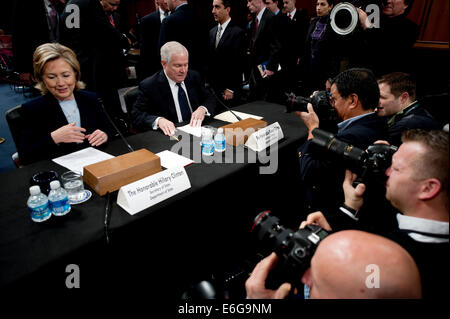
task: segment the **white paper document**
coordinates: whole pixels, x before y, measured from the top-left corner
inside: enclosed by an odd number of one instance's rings
[[[199,137],[201,137],[201,126],[197,127],[193,127],[189,125],[191,124],[187,124],[187,125],[179,127],[177,127],[177,131],[178,129],[192,135]]]
[[[54,162],[73,171],[77,171],[83,174],[83,170],[84,166],[85,166],[109,159],[114,158],[114,156],[99,150],[92,147],[89,147],[82,150],[75,152],[53,159]]]
[[[238,122],[238,120],[230,111],[226,111],[215,116],[214,119],[221,120],[226,122],[233,123]],[[256,120],[260,120],[264,117],[254,115],[252,114],[244,113],[236,111],[233,110],[233,113],[240,117],[243,120],[249,118],[258,119]]]
[[[183,167],[178,167],[165,170],[124,186],[120,188],[116,203],[130,214],[133,215],[145,209],[165,200],[190,188],[191,186],[188,175]]]
[[[168,150],[166,150],[155,154],[160,157],[161,161],[161,165],[165,168],[185,167],[193,163],[194,163],[194,161],[188,158]]]

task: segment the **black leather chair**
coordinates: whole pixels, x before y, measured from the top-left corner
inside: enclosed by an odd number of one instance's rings
[[[21,114],[21,109],[22,105],[18,105],[10,109],[5,112],[5,116],[12,136],[17,149],[21,139],[22,130],[23,124],[23,120]],[[17,152],[12,155],[12,159],[17,167],[21,167],[20,160]]]
[[[134,86],[127,89],[123,96],[125,103],[126,108],[128,117],[128,120],[130,124],[130,133],[137,133],[137,130],[133,127],[131,119],[131,111],[132,107],[136,101],[138,92],[138,86]]]

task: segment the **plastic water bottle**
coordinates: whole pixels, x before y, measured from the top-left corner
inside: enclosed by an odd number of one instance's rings
[[[43,222],[51,217],[51,210],[49,206],[49,202],[47,196],[41,192],[40,187],[37,185],[30,187],[29,192],[30,190],[30,196],[27,202],[27,205],[30,211],[31,219],[35,222]]]
[[[223,133],[223,128],[218,128],[217,134],[215,135],[214,140],[214,145],[215,151],[220,152],[221,152],[225,151],[226,147],[225,135]]]
[[[56,216],[61,216],[65,215],[70,212],[71,208],[69,203],[68,194],[66,190],[60,186],[60,182],[57,180],[50,182],[50,189],[51,189],[49,193],[48,198],[52,212]]]
[[[202,132],[202,142],[201,146],[202,154],[205,155],[209,156],[213,155],[214,151],[214,143],[212,135],[213,135],[212,131],[208,129],[204,129]]]

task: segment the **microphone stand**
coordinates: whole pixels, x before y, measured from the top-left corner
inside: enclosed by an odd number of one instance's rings
[[[212,88],[212,87],[207,88],[209,89],[209,90],[220,104],[226,108],[229,112],[235,116],[238,121],[242,121],[242,118],[240,117],[231,110],[231,108],[230,108],[221,101],[217,96]]]
[[[121,138],[122,140],[130,151],[130,152],[134,152],[134,150],[128,142],[120,131],[112,120],[105,108],[103,102],[101,98],[98,98],[98,101],[103,109],[105,114],[106,115],[108,120],[112,125]]]

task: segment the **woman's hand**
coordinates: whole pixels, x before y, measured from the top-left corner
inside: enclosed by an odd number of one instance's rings
[[[55,131],[51,132],[51,136],[55,144],[66,143],[83,143],[85,136],[84,132],[86,131],[84,128],[76,126],[74,122],[61,127]]]
[[[107,141],[108,139],[108,135],[102,131],[98,129],[91,134],[86,135],[86,137],[91,146],[97,146],[101,145]]]

